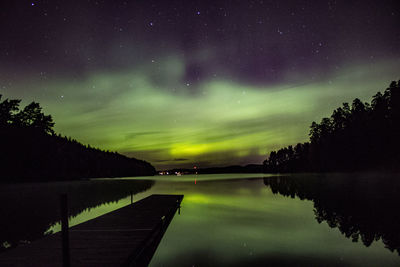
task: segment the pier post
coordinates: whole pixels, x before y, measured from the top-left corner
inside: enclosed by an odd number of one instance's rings
[[[63,267],[70,267],[70,251],[69,246],[68,217],[68,199],[67,194],[61,194],[60,199],[61,219],[61,226],[62,246],[62,259]]]

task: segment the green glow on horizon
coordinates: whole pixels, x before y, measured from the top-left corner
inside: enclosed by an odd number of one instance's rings
[[[355,65],[332,75],[322,81],[300,85],[280,84],[267,87],[239,84],[230,80],[216,78],[197,85],[195,90],[188,91],[188,85],[178,82],[184,73],[180,57],[169,57],[159,61],[159,69],[156,73],[151,65],[135,70],[115,72],[94,73],[80,80],[72,81],[63,79],[24,81],[13,86],[30,87],[29,93],[22,96],[13,95],[11,91],[3,95],[10,98],[22,98],[24,103],[36,100],[44,107],[44,112],[52,115],[56,124],[56,132],[72,137],[83,143],[103,149],[120,152],[124,154],[149,161],[158,168],[222,165],[261,163],[267,153],[274,149],[308,140],[309,126],[313,120],[318,121],[325,116],[329,116],[334,108],[357,97],[368,102],[376,92],[384,90],[391,80],[396,79],[396,63],[386,62],[374,65]]]

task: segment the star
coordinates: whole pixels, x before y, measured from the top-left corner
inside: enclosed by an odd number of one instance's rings
[[[395,3],[379,3],[373,0],[353,1],[352,8],[363,11],[348,16],[348,6],[335,4],[335,0],[309,2],[305,1],[283,1],[273,4],[264,0],[245,1],[225,1],[210,4],[205,1],[197,1],[196,5],[189,1],[168,2],[162,1],[106,1],[102,0],[72,1],[2,1],[1,18],[13,28],[1,30],[2,38],[0,45],[0,93],[9,98],[14,96],[26,101],[37,98],[46,111],[55,116],[61,134],[70,133],[86,143],[97,142],[97,130],[104,130],[108,140],[104,146],[129,152],[136,142],[146,148],[149,161],[153,160],[152,152],[147,151],[151,139],[144,136],[126,143],[117,141],[121,132],[151,132],[156,129],[146,120],[155,119],[158,127],[166,127],[178,113],[170,110],[171,104],[178,103],[183,116],[186,110],[196,113],[196,122],[184,121],[179,127],[195,134],[189,136],[171,131],[177,137],[158,147],[166,158],[169,152],[180,145],[199,144],[214,140],[213,133],[204,131],[208,123],[221,132],[221,143],[184,149],[185,153],[205,149],[217,158],[220,150],[230,148],[232,125],[246,121],[261,136],[272,130],[259,127],[252,116],[262,117],[279,131],[285,132],[287,118],[289,126],[294,121],[297,128],[290,132],[293,136],[273,139],[288,145],[297,140],[302,141],[309,122],[318,118],[315,114],[332,112],[323,101],[341,103],[341,98],[352,99],[356,97],[370,99],[376,84],[386,85],[385,80],[396,79],[392,65],[398,66],[400,52],[395,49],[400,40],[400,33],[396,23],[400,16]],[[347,72],[355,73],[358,68],[367,79],[360,79],[355,87],[363,90],[341,92],[341,82],[337,82],[339,74]],[[238,117],[233,114],[225,115],[225,105],[216,105],[222,96],[228,96],[229,103],[245,112]],[[247,150],[260,145],[269,150],[275,144],[271,141],[249,140],[244,134],[243,138]],[[94,120],[93,133],[83,132],[76,125],[88,121],[89,117]],[[328,85],[328,78],[335,82],[330,91],[317,89]],[[384,75],[368,76],[370,70],[379,68]],[[72,114],[63,113],[63,102],[71,106]],[[139,110],[147,115],[130,118],[129,114]],[[24,19],[16,19],[14,10],[24,11]],[[153,100],[158,100],[157,112],[149,108]],[[278,104],[287,97],[285,106],[291,106],[289,111]],[[41,96],[45,88],[49,88],[54,93]],[[274,103],[266,107],[263,100],[270,100]],[[309,83],[300,90],[289,89]],[[371,27],[359,27],[360,21]],[[215,117],[209,119],[210,107]],[[125,126],[128,119],[136,122]],[[383,42],[367,42],[379,38]],[[309,84],[313,75],[316,84]],[[8,80],[17,82],[9,87]],[[321,103],[314,104],[315,99],[321,99]],[[282,94],[274,94],[282,88]],[[278,117],[282,124],[275,123]],[[330,100],[333,93],[338,95]]]

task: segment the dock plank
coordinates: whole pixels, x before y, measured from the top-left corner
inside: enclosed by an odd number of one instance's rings
[[[71,266],[144,266],[148,264],[169,224],[181,203],[184,195],[152,195],[146,198],[127,206],[72,227],[69,230],[70,254]],[[62,250],[61,233],[57,233],[47,237],[5,252],[0,255],[0,266],[62,266]]]

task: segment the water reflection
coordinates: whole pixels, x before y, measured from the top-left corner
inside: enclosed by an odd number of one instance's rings
[[[195,185],[193,176],[185,177],[186,181],[159,181],[150,189],[150,193],[183,193],[185,197],[182,203],[182,215],[174,217],[149,266],[334,266],[400,266],[400,257],[386,249],[381,241],[375,242],[368,248],[358,243],[352,243],[338,231],[316,221],[313,209],[313,202],[289,198],[272,192],[269,187],[265,186],[263,177],[259,179],[234,174],[225,176],[215,175],[214,180],[204,179],[200,174]]]
[[[264,179],[264,184],[270,187],[273,193],[293,198],[297,197],[303,200],[311,200],[314,204],[315,219],[320,223],[325,221],[332,228],[338,228],[343,235],[355,242],[361,241],[365,246],[369,247],[373,242],[381,239],[387,249],[391,251],[396,251],[400,256],[400,233],[399,229],[400,221],[400,215],[398,211],[398,203],[400,203],[400,182],[397,176],[389,175],[315,175],[305,175],[303,176],[294,176],[267,178]]]
[[[59,195],[67,192],[69,200],[69,213],[72,218],[84,212],[108,203],[116,202],[133,193],[134,194],[147,190],[153,186],[154,182],[147,180],[140,181],[122,180],[104,180],[102,181],[63,182],[53,183],[27,184],[1,185],[0,189],[0,212],[2,219],[0,222],[0,252],[8,247],[12,247],[22,243],[31,241],[42,237],[46,232],[49,233],[48,229],[57,224],[60,218],[59,211]]]
[[[9,218],[0,222],[0,241],[10,240],[14,243],[25,239],[30,240],[38,237],[58,220],[58,194],[67,189],[73,202],[71,208],[74,215],[82,216],[84,209],[92,209],[90,214],[96,213],[99,209],[104,210],[106,205],[93,209],[97,204],[106,203],[115,208],[114,202],[120,199],[117,205],[125,205],[130,202],[129,191],[149,190],[134,196],[136,200],[151,194],[185,194],[181,215],[176,215],[163,238],[149,266],[400,266],[400,257],[383,246],[399,253],[399,236],[395,230],[400,221],[397,212],[396,205],[399,201],[399,183],[395,177],[372,177],[345,175],[313,175],[289,177],[267,178],[260,176],[230,174],[228,175],[192,175],[161,177],[147,177],[142,180],[108,180],[92,182],[43,184],[39,186],[24,185],[0,187],[0,197],[5,207],[1,207],[2,218]],[[359,243],[352,243],[345,236],[358,239]],[[359,242],[370,244],[368,248]],[[326,222],[336,229],[327,227]],[[155,183],[147,179],[156,179]],[[338,228],[346,235],[339,233]]]

